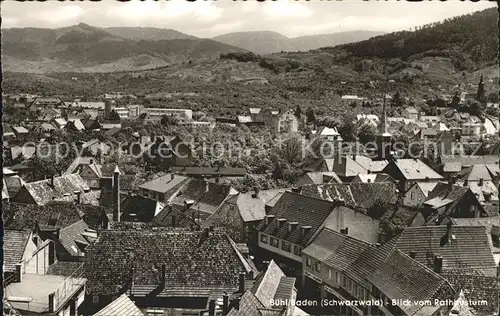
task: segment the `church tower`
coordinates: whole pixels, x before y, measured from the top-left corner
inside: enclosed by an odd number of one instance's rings
[[[485,90],[484,85],[483,79],[483,75],[481,74],[480,80],[478,84],[478,88],[476,97],[477,101],[482,102],[482,103],[486,102]]]
[[[380,121],[378,132],[376,136],[376,146],[377,144],[376,153],[376,160],[387,160],[391,158],[392,144],[392,136],[388,130],[388,126],[386,108],[386,97],[384,94],[383,112],[382,117]]]

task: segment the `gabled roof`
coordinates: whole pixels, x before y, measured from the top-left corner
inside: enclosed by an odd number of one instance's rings
[[[318,172],[322,171],[320,167],[321,167],[324,162],[327,167],[327,168],[330,173],[333,169],[334,161],[334,159],[325,159],[322,158],[318,159],[308,166],[304,168],[305,171],[314,172]]]
[[[256,229],[266,234],[275,236],[295,244],[306,245],[308,241],[317,231],[329,216],[336,206],[333,202],[323,200],[312,197],[286,191],[276,203],[273,208],[269,211],[268,215],[275,215],[275,217],[267,226],[264,219],[257,225]],[[283,225],[282,229],[278,229],[278,219],[285,218],[289,222],[298,222],[298,226],[292,232],[288,232],[287,225]],[[307,235],[301,237],[300,226],[312,226]]]
[[[480,164],[475,164],[474,166],[468,167],[463,168],[457,175],[457,178],[466,181],[464,180],[471,181],[478,181],[481,179],[485,181],[491,181],[493,176],[497,176],[490,173],[490,169],[486,166],[488,165]],[[491,169],[494,170],[492,167]]]
[[[148,229],[103,230],[97,242],[93,244],[87,253],[91,256],[88,272],[87,294],[94,295],[117,295],[123,293],[132,286],[132,291],[139,295],[146,295],[159,288],[161,275],[161,265],[165,264],[165,294],[181,290],[185,293],[200,291],[218,291],[222,290],[235,291],[238,287],[238,277],[241,272],[248,273],[246,261],[224,231],[216,228],[212,230],[194,231],[183,229],[154,228]],[[130,260],[134,261],[133,279],[131,284],[131,269]]]
[[[301,187],[301,193],[305,195],[311,196],[330,201],[339,201],[343,200],[348,207],[356,208],[367,209],[374,205],[378,201],[382,201],[389,204],[397,201],[397,192],[394,184],[389,182],[369,183],[356,182],[356,183],[329,184],[317,185],[307,185]]]
[[[83,165],[89,165],[95,161],[95,158],[93,157],[87,157],[77,156],[73,161],[64,173],[64,175],[68,175],[70,174],[77,173],[78,172],[78,168]]]
[[[266,308],[272,309],[272,302],[279,288],[282,278],[286,278],[286,276],[276,263],[272,259],[267,268],[263,274],[259,277],[258,277],[251,291],[262,304]],[[291,293],[290,291],[288,299],[291,299]],[[292,288],[293,291],[293,285]]]
[[[138,189],[145,189],[151,191],[162,193],[165,193],[183,184],[188,178],[184,176],[180,175],[175,175],[172,177],[171,173],[166,175],[159,177],[147,182],[140,185]]]
[[[29,194],[38,205],[43,205],[57,198],[62,198],[66,193],[73,197],[76,191],[82,192],[82,195],[84,195],[83,191],[88,190],[89,188],[83,179],[77,174],[71,174],[54,178],[54,184],[52,187],[49,180],[43,180],[24,184],[24,187]]]
[[[409,227],[404,230],[402,234],[395,238],[395,246],[403,252],[409,254],[411,250],[416,253],[415,260],[432,269],[434,260],[434,255],[439,255],[443,257],[442,269],[443,273],[477,273],[491,276],[496,275],[496,265],[493,256],[490,242],[486,227],[482,226],[452,226],[448,237],[448,227],[444,225],[428,226]]]
[[[350,157],[346,156],[342,156],[344,157],[340,157],[340,159],[336,159],[334,162],[333,170],[338,176],[343,177],[354,177],[359,174],[365,174],[369,172],[357,162]]]
[[[124,200],[121,203],[122,221],[130,221],[139,220],[145,222],[149,222],[153,220],[153,219],[165,206],[164,204],[153,199],[145,197],[141,195],[134,195],[130,196],[126,196]]]
[[[435,208],[439,208],[444,205],[451,204],[449,208],[448,207],[448,212],[453,212],[455,208],[464,196],[469,192],[471,192],[469,188],[467,187],[456,185],[451,185],[448,183],[442,182],[438,182],[432,191],[429,192],[427,199],[424,203],[425,204]]]
[[[266,203],[273,199],[277,195],[285,191],[284,189],[275,189],[273,190],[262,190],[258,192],[256,197],[253,197],[254,193],[255,192],[239,193],[235,196],[233,200],[235,201],[243,221],[248,222],[256,221],[264,219],[265,214],[265,207]],[[228,198],[228,204],[230,202]]]
[[[4,229],[3,235],[4,263],[4,272],[15,272],[16,270],[15,265],[21,262],[27,244],[31,235],[31,230],[22,230]]]
[[[65,227],[60,230],[59,237],[59,241],[64,248],[70,255],[74,256],[78,256],[83,254],[83,249],[87,246],[97,238],[97,234],[96,231],[90,229],[84,220],[80,220],[70,225]]]
[[[392,165],[396,167],[401,173],[406,180],[423,180],[427,178],[432,180],[433,179],[443,179],[443,177],[419,159],[398,159],[390,162],[388,166],[389,167]]]
[[[126,294],[123,294],[108,305],[101,310],[94,314],[94,316],[115,316],[119,315],[136,316],[142,316],[144,315],[138,307],[134,303],[132,300],[130,300]]]

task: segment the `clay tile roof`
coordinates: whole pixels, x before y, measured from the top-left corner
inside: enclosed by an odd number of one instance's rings
[[[101,310],[94,314],[94,316],[115,316],[119,315],[136,316],[142,316],[144,315],[138,307],[134,303],[126,294],[123,294]]]
[[[408,255],[413,250],[416,254],[415,259],[426,266],[432,268],[434,260],[434,255],[440,255],[443,259],[443,263],[442,272],[459,271],[463,272],[474,271],[489,275],[496,274],[496,266],[492,252],[492,248],[489,237],[487,233],[487,227],[481,226],[452,226],[451,231],[451,236],[447,238],[447,226],[442,225],[440,226],[429,226],[409,227],[404,230],[402,234],[395,238],[396,242],[396,247]]]
[[[3,234],[4,246],[3,244],[4,254],[4,272],[15,272],[15,265],[21,261],[28,242],[29,238],[31,234],[30,230],[19,230],[5,229]]]
[[[89,259],[87,293],[93,295],[116,295],[122,293],[133,285],[145,295],[159,287],[161,265],[165,264],[166,270],[165,290],[177,288],[189,291],[194,290],[201,291],[205,289],[209,291],[219,288],[237,290],[239,272],[248,272],[243,258],[224,231],[219,229],[208,231],[193,231],[181,229],[162,228],[140,229],[106,230],[101,232],[99,240],[95,242],[87,252]],[[131,260],[135,263],[130,265]]]

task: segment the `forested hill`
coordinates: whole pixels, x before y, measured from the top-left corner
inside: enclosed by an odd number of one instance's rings
[[[387,34],[359,42],[337,46],[336,49],[342,49],[357,57],[374,58],[396,58],[407,59],[416,55],[417,58],[427,55],[449,57],[460,57],[463,63],[462,68],[468,68],[472,65],[466,65],[471,62],[479,66],[484,63],[490,62],[496,59],[498,55],[498,15],[497,8],[492,8],[470,14],[452,18],[420,27],[417,27],[415,31],[404,31]]]

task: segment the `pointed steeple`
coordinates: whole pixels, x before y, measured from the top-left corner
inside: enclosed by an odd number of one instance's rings
[[[478,84],[478,88],[476,97],[477,101],[484,102],[485,102],[486,98],[485,97],[485,90],[484,86],[483,75],[481,74],[479,83]]]

